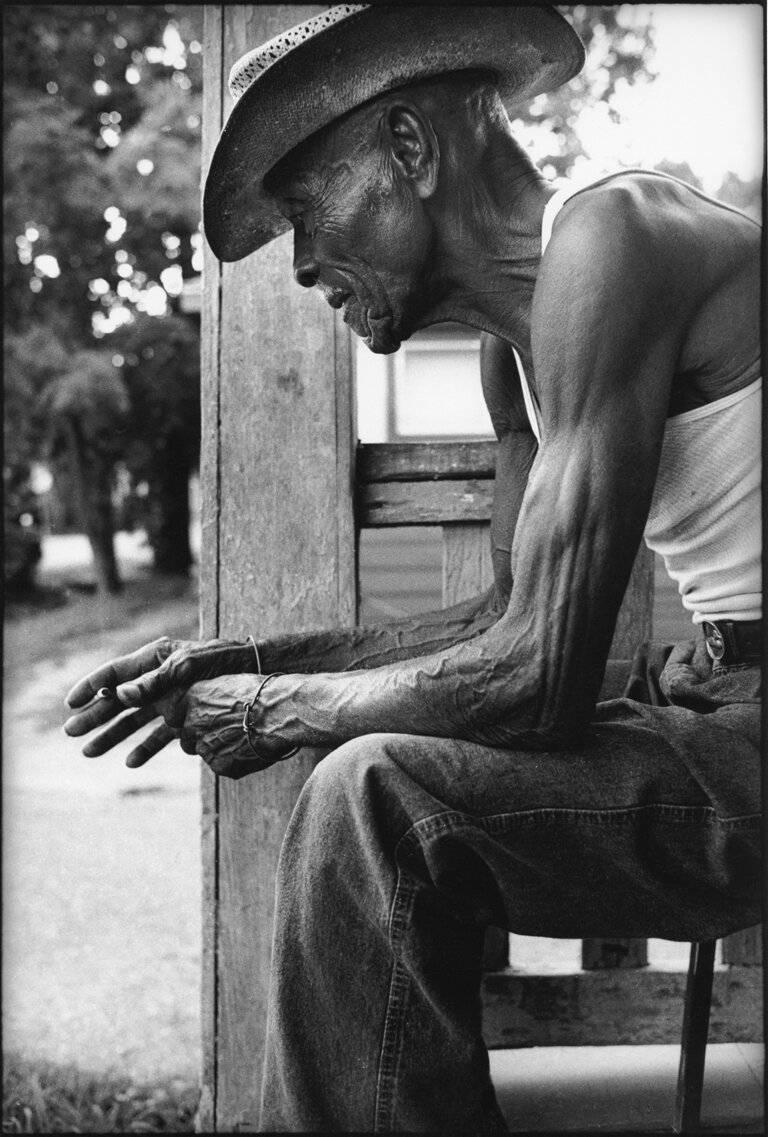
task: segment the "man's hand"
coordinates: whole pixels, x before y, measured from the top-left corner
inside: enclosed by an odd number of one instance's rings
[[[67,695],[66,704],[77,711],[64,723],[64,730],[69,736],[79,737],[109,722],[129,706],[138,709],[117,719],[107,731],[86,743],[83,751],[88,757],[102,754],[162,713],[158,701],[169,695],[182,693],[198,681],[233,674],[253,673],[257,671],[256,654],[252,644],[221,640],[205,641],[176,641],[163,637],[130,654],[107,662],[79,681]],[[177,735],[165,722],[156,728],[128,757],[127,765],[134,767],[142,765]]]
[[[259,738],[254,751],[243,728],[245,706],[254,699],[263,680],[246,675],[229,675],[225,677],[198,682],[184,693],[173,693],[159,701],[158,706],[167,726],[175,731],[185,752],[199,755],[216,774],[234,778],[265,769],[293,753],[295,749],[290,743],[277,743]],[[250,737],[254,738],[255,731],[251,728]]]
[[[123,706],[144,705],[152,702],[174,689],[186,688],[198,681],[223,675],[257,672],[257,657],[252,643],[224,640],[196,641],[180,641],[162,637],[130,654],[107,662],[79,681],[66,696],[66,704],[74,709],[84,706],[104,687],[114,690],[117,698]]]
[[[152,703],[118,718],[85,744],[83,751],[89,758],[102,755],[152,719],[162,715],[164,721],[154,728],[144,740],[131,751],[125,764],[133,769],[143,765],[173,739],[178,738],[185,753],[199,755],[216,774],[236,779],[267,768],[294,752],[290,744],[282,745],[260,740],[255,753],[243,729],[244,706],[252,701],[261,681],[250,675],[228,675],[194,684],[188,689],[176,689]],[[104,721],[98,705],[102,702],[113,704],[116,700],[98,700],[79,715],[75,727],[66,724],[68,734],[81,734]],[[89,711],[93,722],[87,726]]]

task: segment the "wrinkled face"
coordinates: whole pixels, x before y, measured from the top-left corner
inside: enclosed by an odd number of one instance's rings
[[[401,184],[378,146],[355,145],[344,128],[331,126],[294,150],[265,178],[265,186],[294,228],[294,276],[305,287],[317,286],[332,307],[342,309],[344,321],[377,353],[393,353],[414,330],[426,304],[430,237],[430,227],[406,185]]]

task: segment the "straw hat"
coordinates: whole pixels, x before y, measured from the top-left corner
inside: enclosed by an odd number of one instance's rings
[[[217,145],[207,177],[204,198],[204,231],[214,253],[223,261],[236,261],[254,251],[290,227],[263,189],[262,178],[278,160],[310,135],[361,104],[385,92],[421,79],[453,71],[479,68],[494,73],[503,102],[509,108],[555,88],[574,76],[583,65],[584,49],[576,33],[554,8],[506,6],[386,6],[345,4],[332,7],[244,55],[233,67],[228,81],[235,105]]]

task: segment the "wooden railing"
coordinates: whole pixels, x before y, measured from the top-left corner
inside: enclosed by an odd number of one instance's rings
[[[685,964],[677,971],[650,967],[646,940],[588,939],[581,942],[581,965],[568,974],[525,971],[509,954],[509,936],[500,929],[490,929],[486,940],[484,998],[486,1041],[491,1048],[543,1045],[679,1042],[685,980]],[[488,535],[496,454],[495,442],[417,443],[413,444],[365,444],[358,446],[356,516],[359,528],[430,525],[443,527],[443,602],[446,606],[483,591],[493,578]],[[715,975],[710,1038],[714,1041],[754,1041],[762,1038],[762,982],[760,929],[750,929],[727,938],[722,944],[722,963]],[[639,552],[617,624],[611,652],[612,659],[628,660],[636,644],[650,637],[654,581],[652,557],[643,546]]]

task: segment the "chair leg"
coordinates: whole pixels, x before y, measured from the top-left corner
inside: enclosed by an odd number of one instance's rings
[[[696,1133],[699,1129],[707,1042],[710,1014],[716,941],[707,941],[700,943],[692,943],[685,999],[675,1114],[672,1131],[677,1134]]]

